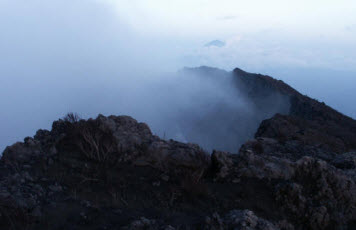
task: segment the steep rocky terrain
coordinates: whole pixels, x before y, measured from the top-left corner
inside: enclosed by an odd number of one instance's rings
[[[95,119],[82,120],[72,114],[53,123],[52,130],[38,130],[36,135],[6,148],[0,162],[0,229],[171,229],[243,229],[247,230],[302,229],[356,229],[356,122],[322,103],[302,95],[284,83],[267,76],[247,73],[237,68],[233,72],[233,83],[242,92],[241,96],[250,98],[259,110],[288,102],[289,110],[285,115],[277,114],[262,122],[253,139],[245,143],[237,154],[215,150],[210,154],[201,149],[198,145],[161,139],[153,134],[147,125],[127,116],[99,116]]]
[[[298,142],[298,145],[303,147],[310,154],[319,152],[318,157],[325,159],[329,154],[332,158],[336,154],[356,150],[356,121],[340,113],[326,105],[301,94],[283,82],[264,75],[247,73],[239,69],[235,69],[234,72],[237,85],[249,98],[252,98],[258,107],[269,106],[272,102],[268,98],[276,94],[289,100],[290,106],[289,111],[286,115],[276,114],[271,118],[263,121],[254,137],[267,137],[276,139],[282,142]],[[292,154],[304,154],[298,150]]]
[[[168,137],[185,142],[187,141],[199,144],[201,147],[210,152],[215,149],[237,153],[242,144],[253,137],[261,122],[266,119],[271,118],[275,113],[284,114],[288,114],[290,107],[290,102],[289,98],[275,90],[266,91],[254,90],[253,86],[239,80],[239,75],[219,69],[204,66],[195,68],[186,68],[180,71],[179,78],[187,85],[191,84],[195,86],[187,86],[182,89],[182,93],[187,93],[189,100],[179,110],[175,116],[170,116],[169,122],[163,125]],[[250,94],[246,89],[251,89],[255,92]],[[156,131],[156,127],[153,125],[152,129]],[[171,135],[178,132],[181,135]],[[259,80],[255,76],[251,79]],[[256,94],[256,92],[261,92],[261,94]]]

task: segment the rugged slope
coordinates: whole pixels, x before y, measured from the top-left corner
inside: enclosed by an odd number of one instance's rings
[[[237,69],[233,72],[236,85],[245,91],[242,95],[253,99],[256,107],[275,106],[267,98],[271,97],[290,102],[289,114],[275,116],[262,122],[254,139],[244,144],[237,155],[214,150],[211,156],[196,145],[164,140],[152,134],[148,126],[126,116],[99,116],[95,119],[81,120],[73,115],[54,122],[51,131],[39,130],[33,138],[28,138],[7,148],[4,152],[0,162],[0,229],[285,229],[356,229],[356,160],[354,132],[355,121],[314,100],[300,94],[286,84],[266,76],[250,74]]]
[[[284,114],[288,114],[290,107],[290,102],[289,98],[275,90],[271,90],[261,95],[250,94],[247,90],[251,89],[257,92],[263,92],[259,90],[254,90],[253,85],[245,84],[238,79],[234,73],[210,67],[203,66],[195,68],[186,68],[180,71],[180,77],[187,84],[194,83],[195,87],[188,87],[197,93],[191,93],[190,99],[192,106],[183,107],[184,111],[172,123],[172,118],[166,128],[178,126],[185,141],[193,142],[198,144],[203,148],[209,151],[216,149],[237,153],[242,144],[253,137],[261,122],[277,113]],[[251,74],[252,78],[258,81],[258,78]],[[168,135],[174,139],[176,136]],[[243,79],[248,80],[248,78]]]
[[[267,137],[274,138],[283,142],[289,141],[300,142],[297,144],[313,152],[317,151],[323,152],[325,156],[319,156],[325,158],[329,153],[332,157],[334,153],[341,153],[351,151],[356,151],[356,121],[342,114],[323,103],[317,101],[301,94],[283,82],[264,75],[248,73],[236,68],[233,72],[235,76],[237,87],[253,100],[258,107],[265,106],[269,107],[276,102],[266,99],[276,94],[288,99],[290,104],[289,112],[285,115],[277,114],[271,118],[263,121],[254,137]]]

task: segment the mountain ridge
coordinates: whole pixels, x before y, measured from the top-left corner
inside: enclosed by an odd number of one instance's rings
[[[260,123],[253,139],[243,144],[237,155],[214,149],[210,155],[198,145],[162,139],[152,134],[149,126],[128,116],[99,116],[95,119],[84,120],[73,114],[54,122],[51,130],[38,130],[36,135],[6,148],[0,160],[0,225],[2,229],[183,229],[257,229],[262,230],[287,229],[354,229],[356,225],[356,160],[354,128],[356,121],[315,100],[301,94],[283,82],[261,74],[252,74],[235,68],[231,82],[241,91],[241,97],[248,97],[260,111],[276,104],[290,103],[286,114],[276,114]],[[220,72],[205,67],[202,74],[218,77]]]

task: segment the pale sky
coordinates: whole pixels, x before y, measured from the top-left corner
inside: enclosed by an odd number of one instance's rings
[[[297,0],[272,0],[268,1],[262,0],[252,0],[248,1],[240,0],[163,0],[103,0],[114,6],[120,19],[127,23],[138,31],[144,33],[151,33],[158,32],[161,34],[175,36],[207,36],[212,35],[224,36],[239,33],[255,33],[264,30],[279,30],[284,31],[291,36],[297,36],[305,39],[309,37],[324,35],[342,39],[346,41],[355,39],[356,7],[356,2],[352,0]]]
[[[204,64],[211,64],[224,68],[233,68],[236,63],[240,63],[245,67],[254,69],[258,65],[276,66],[274,65],[340,69],[356,71],[356,1],[350,0],[301,0],[297,1],[275,0],[268,1],[262,0],[243,1],[239,0],[222,0],[218,1],[206,0],[181,0],[177,1],[155,0],[106,0],[97,2],[104,2],[114,9],[119,20],[135,32],[138,36],[157,40],[184,42],[184,47],[176,47],[181,50],[181,54],[190,57],[189,61],[198,59]],[[211,40],[218,39],[228,43],[225,48],[212,50],[200,49],[201,42],[207,42]]]
[[[0,0],[0,26],[3,34],[1,39],[10,44],[1,43],[6,49],[17,42],[26,48],[35,42],[47,43],[51,42],[74,46],[73,50],[83,45],[83,51],[88,52],[88,45],[94,46],[100,36],[100,43],[107,41],[114,47],[112,54],[105,53],[106,57],[118,54],[114,49],[123,50],[133,59],[143,61],[142,57],[151,56],[148,61],[151,66],[165,62],[164,66],[171,70],[187,65],[210,65],[222,68],[231,69],[237,66],[255,71],[262,66],[274,67],[276,66],[326,68],[356,71],[356,1],[352,0],[269,0],[251,0],[247,1],[235,0],[87,0]],[[216,39],[224,41],[227,45],[219,49],[211,48],[204,48],[204,44]],[[71,39],[66,35],[74,35]],[[85,38],[84,44],[80,43]]]

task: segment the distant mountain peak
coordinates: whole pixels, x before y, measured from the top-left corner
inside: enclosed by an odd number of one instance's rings
[[[215,47],[220,47],[218,48],[223,47],[227,44],[226,43],[220,40],[214,40],[212,41],[211,41],[203,46],[207,47],[211,47],[213,46]]]

